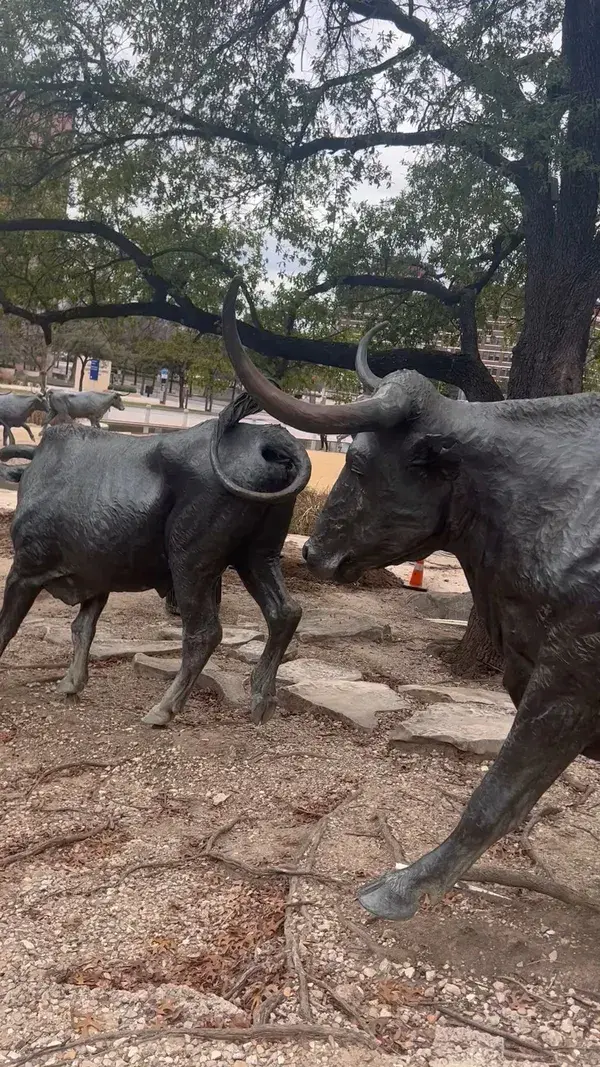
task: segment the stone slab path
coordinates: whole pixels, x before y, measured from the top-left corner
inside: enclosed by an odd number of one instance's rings
[[[378,712],[401,710],[405,706],[403,701],[389,686],[379,683],[356,681],[347,681],[339,679],[318,681],[303,682],[284,688],[281,693],[281,703],[289,710],[329,715],[351,726],[368,731],[374,730],[378,724]]]
[[[389,734],[388,745],[393,748],[422,745],[449,745],[459,750],[483,756],[496,756],[510,730],[514,717],[514,710],[489,705],[445,702],[430,705],[415,712]]]

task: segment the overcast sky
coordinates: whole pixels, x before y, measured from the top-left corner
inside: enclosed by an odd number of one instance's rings
[[[399,194],[405,184],[407,167],[415,156],[415,151],[399,148],[386,148],[380,150],[380,156],[390,173],[390,185],[375,186],[371,183],[363,182],[358,184],[353,192],[352,200],[357,203],[366,201],[370,203],[376,203],[382,200]],[[282,256],[277,249],[275,237],[267,237],[264,246],[268,283],[276,282],[278,273],[282,266]],[[293,268],[293,250],[290,245],[285,257],[285,267],[288,272]]]
[[[368,182],[358,183],[351,198],[355,202],[363,202],[376,203],[382,200],[399,194],[406,181],[406,169],[416,154],[415,150],[399,148],[381,148],[378,155],[390,173],[389,185],[376,186]],[[294,64],[296,76],[310,78],[313,53],[314,36],[309,33],[307,37],[298,47]],[[275,238],[268,237],[265,243],[265,253],[268,278],[274,282],[282,265],[282,258],[277,250]],[[387,54],[391,55],[402,47],[406,47],[412,39],[407,35],[396,32],[388,47]],[[318,0],[309,0],[307,7],[308,25],[315,27],[321,16]],[[364,24],[359,32],[374,42],[381,30],[381,23],[374,22]],[[293,250],[291,247],[286,251],[285,266],[287,270],[293,269],[290,260]]]

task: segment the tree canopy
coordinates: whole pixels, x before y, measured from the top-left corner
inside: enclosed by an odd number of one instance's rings
[[[143,0],[134,6],[115,0],[99,5],[88,0],[7,0],[0,14],[0,92],[5,106],[0,127],[0,180],[5,201],[2,243],[9,256],[0,274],[4,310],[26,310],[41,327],[64,319],[65,303],[84,314],[157,314],[205,333],[218,333],[219,298],[231,270],[243,267],[249,297],[264,277],[262,251],[267,233],[293,254],[271,300],[263,292],[244,325],[244,342],[267,357],[350,368],[354,354],[342,328],[358,307],[362,319],[389,317],[391,348],[375,369],[412,366],[483,399],[499,399],[499,392],[479,361],[476,325],[495,309],[508,307],[520,329],[511,378],[512,396],[581,389],[594,303],[600,293],[600,238],[597,232],[600,159],[600,11],[596,0],[443,0],[435,5],[389,0],[223,0]],[[106,232],[33,229],[24,224],[8,236],[9,217],[67,215],[57,202],[68,181],[69,218],[102,220],[134,241],[150,260],[144,264]],[[355,189],[384,186],[397,151],[415,150],[405,189],[386,202],[357,205]],[[48,280],[24,295],[22,277],[33,261]],[[461,345],[458,355],[439,346],[441,334]]]

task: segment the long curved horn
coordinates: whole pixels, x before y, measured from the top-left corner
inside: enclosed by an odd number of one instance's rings
[[[271,492],[263,492],[248,489],[233,482],[222,468],[218,455],[218,447],[221,436],[217,423],[211,436],[210,449],[209,453],[211,464],[216,475],[225,488],[235,496],[249,501],[272,504],[297,496],[304,489],[310,478],[311,472],[311,464],[306,450],[292,438],[293,457],[297,462],[296,476],[291,484],[282,490]]]
[[[390,324],[386,322],[382,322],[372,327],[360,340],[357,350],[355,365],[355,371],[366,390],[370,392],[374,391],[379,388],[382,380],[371,369],[368,364],[368,345],[373,335]]]
[[[239,378],[248,392],[259,400],[267,412],[284,423],[309,432],[340,434],[353,434],[392,425],[407,413],[404,408],[398,409],[382,404],[378,398],[341,405],[314,405],[296,399],[270,383],[251,361],[239,338],[235,314],[235,305],[241,282],[241,278],[237,277],[232,280],[225,297],[222,312],[222,330],[226,351]]]

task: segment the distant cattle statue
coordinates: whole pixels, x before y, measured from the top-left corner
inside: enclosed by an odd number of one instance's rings
[[[240,423],[240,419],[261,409],[244,393],[216,419],[173,434],[138,438],[85,427],[61,425],[48,428],[39,446],[11,449],[10,455],[33,459],[22,477],[12,533],[15,557],[7,579],[0,619],[0,654],[7,647],[42,588],[67,604],[81,606],[72,628],[74,650],[71,664],[59,688],[65,694],[78,694],[87,682],[89,652],[99,617],[111,592],[155,589],[162,597],[171,591],[183,623],[183,653],[180,671],[158,704],[146,716],[143,722],[162,727],[181,708],[222,635],[218,614],[221,574],[232,565],[261,610],[269,628],[265,649],[251,677],[252,720],[258,724],[273,714],[276,673],[301,616],[301,610],[286,594],[280,566],[280,554],[297,496],[310,477],[310,462],[304,447],[283,427]]]
[[[34,411],[48,412],[49,408],[44,395],[40,393],[35,395],[27,394],[8,393],[0,395],[0,423],[3,427],[3,445],[16,444],[12,429],[16,427],[23,427],[27,432],[31,440],[35,440],[34,436],[26,421]]]
[[[87,419],[97,428],[111,406],[124,411],[124,407],[121,395],[117,391],[105,392],[75,392],[67,390],[49,389],[47,393],[48,405],[48,415],[44,424],[45,426],[59,415],[71,420],[82,419]]]
[[[230,289],[223,311],[223,335],[238,378],[272,416],[308,432],[353,435],[344,466],[304,550],[307,563],[322,577],[352,583],[367,569],[421,559],[442,548],[458,556],[473,594],[475,606],[505,664],[504,683],[518,710],[513,726],[495,762],[469,800],[456,828],[440,846],[403,870],[390,871],[360,890],[359,900],[372,914],[390,920],[413,916],[424,894],[435,902],[456,883],[486,849],[524,819],[539,798],[578,754],[600,758],[600,485],[598,481],[598,432],[600,428],[600,396],[588,394],[530,400],[467,404],[447,399],[415,371],[398,371],[380,380],[367,368],[365,337],[357,357],[357,369],[374,395],[360,402],[324,408],[299,401],[276,390],[254,367],[239,340],[235,319],[236,281]]]

